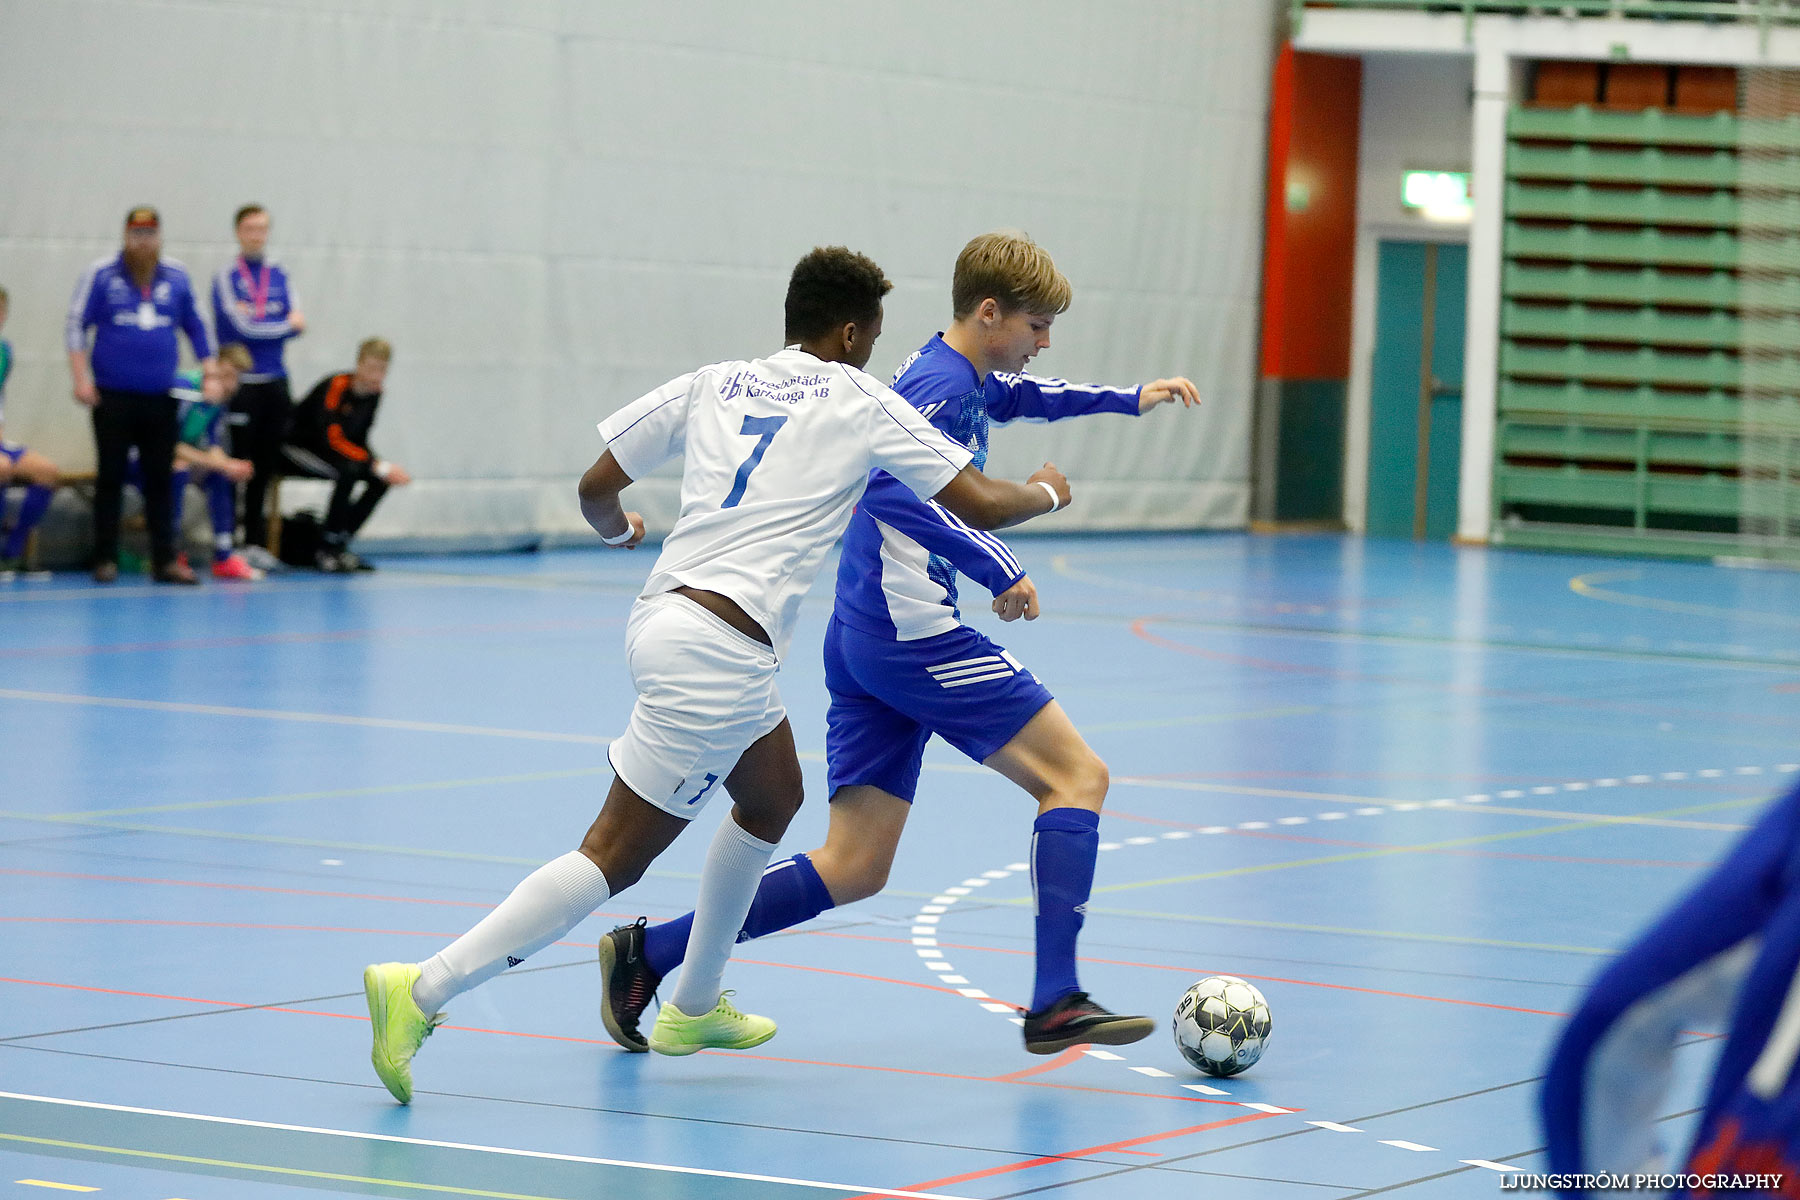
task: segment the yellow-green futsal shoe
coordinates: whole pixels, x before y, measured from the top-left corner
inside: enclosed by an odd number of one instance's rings
[[[445,1018],[441,1012],[427,1019],[413,998],[412,985],[420,976],[419,966],[408,963],[386,963],[366,966],[364,973],[365,992],[369,1009],[373,1043],[371,1057],[376,1074],[394,1097],[403,1105],[411,1103],[413,1089],[410,1063],[424,1041]]]
[[[671,1003],[662,1004],[648,1040],[649,1049],[662,1054],[678,1056],[689,1055],[706,1048],[731,1049],[746,1049],[761,1045],[771,1039],[777,1031],[777,1024],[768,1018],[739,1012],[728,999],[732,991],[722,993],[712,1012],[699,1016],[688,1016]]]

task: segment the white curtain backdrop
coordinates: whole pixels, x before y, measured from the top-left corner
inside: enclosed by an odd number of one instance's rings
[[[397,349],[374,444],[419,479],[388,497],[369,536],[476,542],[580,531],[573,483],[600,450],[594,422],[664,380],[703,363],[777,349],[787,270],[812,245],[842,243],[872,255],[897,282],[872,370],[883,375],[948,319],[951,264],[968,237],[996,227],[1024,228],[1051,251],[1076,288],[1035,371],[1123,384],[1185,372],[1206,397],[1203,411],[1011,428],[997,435],[990,470],[1019,478],[1050,457],[1074,479],[1078,500],[1058,529],[1234,526],[1244,522],[1257,328],[1267,99],[1277,0],[1012,0],[884,4],[502,0],[0,0],[0,285],[9,290],[17,366],[6,396],[7,432],[77,470],[93,463],[86,416],[72,404],[60,330],[72,287],[87,261],[116,251],[125,210],[142,202],[162,209],[166,255],[186,263],[200,287],[235,253],[230,215],[247,200],[269,206],[272,254],[289,268],[312,324],[288,355],[296,395],[349,362],[362,336],[387,336]],[[673,482],[660,475],[629,499],[662,528],[674,515]]]

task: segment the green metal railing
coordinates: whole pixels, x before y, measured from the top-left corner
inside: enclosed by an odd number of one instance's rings
[[[1760,29],[1765,39],[1771,27],[1800,25],[1800,12],[1783,0],[1581,0],[1378,0],[1291,0],[1291,27],[1294,34],[1301,32],[1308,9],[1412,11],[1462,15],[1465,37],[1471,37],[1476,16],[1493,15],[1700,21],[1748,25]]]
[[[1711,115],[1517,107],[1509,113],[1494,489],[1497,543],[1603,552],[1757,556],[1800,562],[1800,153],[1800,118],[1765,115],[1800,106],[1800,77],[1749,84],[1742,112]],[[1792,97],[1754,99],[1772,87],[1795,89]]]

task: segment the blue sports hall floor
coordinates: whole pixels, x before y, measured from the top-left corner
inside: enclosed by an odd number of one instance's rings
[[[1234,535],[1018,539],[1046,612],[999,635],[1050,686],[1113,771],[1099,872],[1082,945],[1084,982],[1103,1004],[1167,1018],[1190,981],[1215,972],[1248,977],[1269,997],[1275,1029],[1262,1063],[1229,1081],[1194,1074],[1164,1030],[1134,1047],[1028,1057],[1008,1004],[1029,999],[1028,799],[936,742],[889,890],[786,934],[741,946],[727,977],[744,1007],[779,1019],[780,1035],[759,1050],[677,1059],[621,1053],[600,1028],[592,942],[618,920],[685,911],[718,802],[642,881],[551,949],[457,1002],[416,1063],[417,1100],[399,1109],[371,1074],[359,969],[370,960],[425,957],[498,901],[527,870],[575,845],[610,780],[604,752],[633,699],[621,660],[623,621],[652,551],[383,558],[378,574],[180,590],[66,578],[0,588],[0,1197],[77,1193],[168,1200],[268,1200],[326,1193],[404,1197],[1066,1197],[1070,1200],[1496,1195],[1502,1169],[1542,1167],[1533,1098],[1550,1039],[1608,954],[1716,860],[1800,762],[1800,573],[1322,537]],[[782,678],[810,791],[784,849],[816,846],[825,825],[821,641],[830,574],[815,587]],[[1680,1082],[1692,1089],[1712,1049],[1701,1039],[1679,1051]],[[1679,1141],[1693,1096],[1666,1106]]]

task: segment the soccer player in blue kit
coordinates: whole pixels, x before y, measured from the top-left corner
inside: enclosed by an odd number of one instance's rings
[[[830,818],[825,846],[774,864],[760,884],[739,940],[763,936],[878,892],[885,884],[918,783],[924,747],[933,733],[1022,787],[1038,804],[1030,857],[1036,929],[1036,979],[1023,1030],[1026,1050],[1046,1055],[1079,1043],[1124,1044],[1144,1038],[1156,1024],[1148,1017],[1111,1014],[1079,989],[1074,949],[1093,880],[1108,772],[1046,688],[1008,652],[958,619],[955,575],[959,569],[989,588],[1002,621],[1037,616],[1036,590],[999,538],[975,530],[877,470],[846,533],[824,656],[830,703],[827,742]],[[893,386],[938,428],[986,462],[990,423],[1060,419],[1097,413],[1140,415],[1166,402],[1199,403],[1194,385],[1184,378],[1159,379],[1130,390],[1077,384],[1019,373],[1048,344],[1051,324],[1071,303],[1071,286],[1045,251],[1023,235],[1001,232],[978,236],[963,249],[954,268],[952,325],[905,361]],[[603,1020],[611,1036],[629,1051],[646,1049],[637,1024],[662,977],[684,959],[690,916],[650,927],[643,920],[614,930],[598,945],[604,985]]]
[[[671,458],[682,457],[681,510],[627,623],[625,658],[638,696],[624,733],[608,749],[615,776],[600,812],[577,848],[540,867],[469,931],[421,963],[371,963],[364,973],[376,1074],[399,1102],[411,1102],[413,1057],[442,1018],[442,1005],[558,940],[611,896],[630,886],[720,790],[734,805],[715,835],[702,872],[689,966],[647,1041],[647,1048],[679,1057],[707,1047],[746,1049],[773,1037],[775,1022],[736,1010],[720,985],[730,951],[773,850],[801,801],[801,779],[791,729],[775,680],[806,593],[877,467],[985,528],[1009,525],[1063,507],[1070,495],[1066,478],[1048,465],[1022,484],[988,479],[970,465],[973,454],[931,426],[911,404],[862,372],[881,327],[881,302],[891,285],[875,263],[842,247],[823,247],[804,257],[793,271],[784,308],[788,346],[767,358],[716,363],[678,377],[616,411],[598,426],[607,446],[578,486],[583,516],[609,546],[631,548],[643,540],[643,520],[621,507],[620,492]]]

